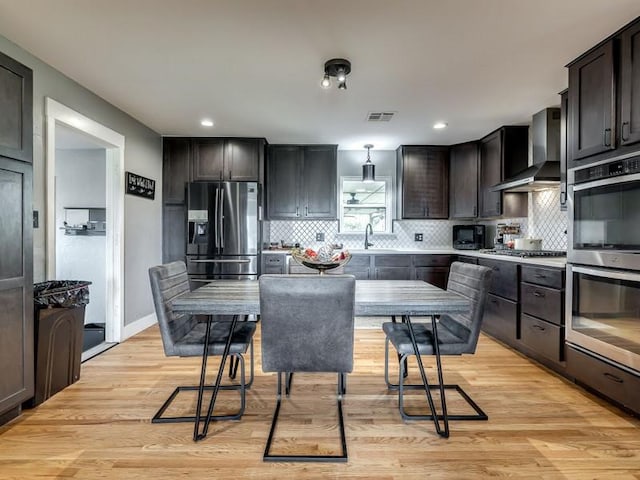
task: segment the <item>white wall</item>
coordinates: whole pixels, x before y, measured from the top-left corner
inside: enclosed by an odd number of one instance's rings
[[[162,186],[162,144],[160,135],[58,71],[0,35],[0,51],[31,68],[34,76],[34,163],[34,208],[44,217],[45,207],[45,129],[46,119],[44,113],[45,97],[49,97],[93,120],[125,136],[125,170],[156,180],[156,185]],[[153,313],[153,307],[148,277],[148,268],[162,262],[161,245],[162,232],[161,207],[161,186],[153,201],[125,194],[124,209],[125,224],[124,247],[125,252],[124,297],[124,324],[127,325]],[[34,282],[45,280],[45,219],[41,217],[40,228],[34,229]],[[126,82],[126,72],[122,72],[122,81]]]
[[[66,235],[63,226],[65,215],[65,208],[83,207],[88,208],[106,208],[106,153],[104,149],[87,149],[69,150],[57,149],[56,157],[56,278],[62,280],[82,280],[92,282],[89,287],[90,301],[85,310],[85,323],[106,323],[106,280],[106,236]]]

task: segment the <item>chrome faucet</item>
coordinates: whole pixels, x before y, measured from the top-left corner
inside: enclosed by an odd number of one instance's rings
[[[364,248],[367,249],[371,246],[375,245],[374,244],[369,242],[369,235],[373,236],[373,231],[372,226],[370,223],[366,225],[365,232]]]

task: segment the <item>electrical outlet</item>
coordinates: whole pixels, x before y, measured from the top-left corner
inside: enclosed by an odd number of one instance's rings
[[[323,242],[325,240],[325,236],[323,232],[319,232],[317,233],[316,234],[316,241]]]
[[[421,233],[415,233],[414,236],[414,241],[418,242],[422,242],[423,240],[423,234]]]

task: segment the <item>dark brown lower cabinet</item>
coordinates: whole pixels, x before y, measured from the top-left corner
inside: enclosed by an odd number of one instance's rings
[[[41,309],[36,312],[35,331],[36,329],[35,390],[34,398],[27,405],[32,407],[40,404],[58,392],[80,379],[80,374],[84,324],[85,306],[71,308],[59,308]]]
[[[518,303],[496,295],[488,294],[482,326],[482,330],[492,336],[510,345],[515,345],[518,334]]]
[[[640,377],[581,351],[568,346],[566,364],[568,374],[574,378],[577,382],[590,388],[637,413],[640,413]]]
[[[523,313],[521,314],[520,339],[523,344],[541,355],[555,362],[563,361],[564,343],[564,328],[560,326],[551,323]]]
[[[369,280],[371,268],[370,267],[371,257],[368,255],[353,255],[348,263],[344,266],[344,273],[354,275],[357,280]]]
[[[415,270],[416,280],[421,280],[436,286],[443,289],[447,288],[448,277],[450,268],[448,267],[416,267]]]

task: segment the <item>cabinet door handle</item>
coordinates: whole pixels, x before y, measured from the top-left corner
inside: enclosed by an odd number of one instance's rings
[[[500,200],[496,201],[496,211],[499,212],[500,210],[500,201],[498,201]]]
[[[542,274],[536,274],[534,275],[536,278],[540,278],[542,279],[546,278],[546,275]]]
[[[625,136],[625,126],[628,133],[629,129],[629,127],[630,125],[628,121],[626,121],[622,123],[621,132],[622,141],[625,142],[630,139],[629,138],[626,134]]]
[[[604,146],[608,146],[607,147],[611,146],[611,128],[608,128],[604,130],[604,139],[603,137]]]
[[[477,214],[477,207],[475,206],[473,206],[473,208],[472,212],[473,216],[476,216]]]
[[[533,325],[532,326],[532,327],[540,331],[545,331],[545,327],[540,326],[540,325],[535,324]]]
[[[602,374],[608,379],[613,381],[617,383],[624,383],[624,380],[617,376],[613,374],[606,372]]]
[[[309,205],[305,206],[305,216],[308,216],[308,206]]]
[[[296,210],[296,217],[299,217],[300,216],[299,212],[299,208],[297,205]]]
[[[545,297],[544,293],[538,291],[534,291],[533,294],[535,297],[539,297],[543,298]]]
[[[232,170],[229,170],[229,175],[228,177],[230,181],[233,177],[232,174]]]

